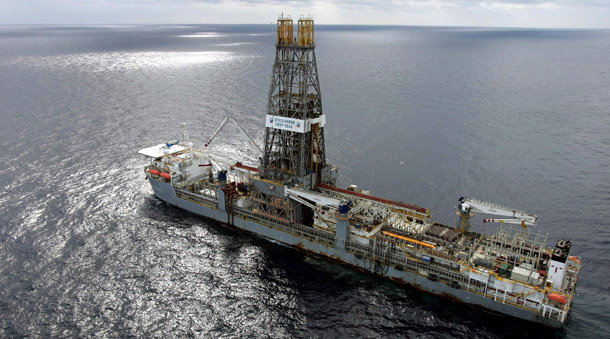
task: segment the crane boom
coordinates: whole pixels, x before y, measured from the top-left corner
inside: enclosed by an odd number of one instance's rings
[[[223,128],[225,126],[229,119],[229,116],[225,117],[213,134],[211,138],[205,143],[204,148],[207,148],[218,134]]]
[[[489,222],[505,223],[516,224],[521,224],[524,222],[526,223],[524,224],[531,226],[536,225],[531,223],[530,222],[518,219],[484,219],[482,220],[484,223]]]
[[[512,219],[486,219],[483,221],[492,222],[523,224],[530,226],[536,225],[537,217],[536,215],[504,206],[492,203],[480,201],[480,200],[470,198],[466,198],[461,200],[463,207],[465,203],[475,212],[486,214],[508,217]]]
[[[233,116],[227,116],[221,123],[215,131],[212,136],[204,146],[206,149],[229,121],[232,120],[237,126],[242,135],[247,142],[252,145],[254,150],[258,153],[259,157],[262,157],[263,153],[260,147],[256,143],[253,139],[237,121]]]
[[[263,153],[261,149],[256,143],[253,139],[237,121],[233,117],[233,120],[236,124],[239,129],[242,133],[243,136],[248,139],[249,143],[254,146],[253,149],[255,149],[258,153],[259,157],[263,157]]]
[[[291,188],[285,187],[284,189],[285,195],[294,200],[298,202],[302,203],[311,207],[309,205],[302,202],[301,199],[307,199],[323,206],[326,206],[333,209],[337,209],[340,204],[340,201],[335,199],[329,198],[324,196],[309,192],[302,191]]]

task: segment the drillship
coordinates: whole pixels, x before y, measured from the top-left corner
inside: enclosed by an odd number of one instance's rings
[[[264,149],[260,149],[233,117],[227,117],[201,150],[193,148],[184,125],[181,139],[142,149],[138,152],[149,159],[144,171],[157,197],[169,204],[216,221],[361,270],[367,271],[445,298],[555,328],[562,326],[570,309],[582,258],[570,255],[571,241],[559,240],[554,247],[547,246],[548,235],[530,231],[538,219],[535,215],[503,206],[468,198],[460,198],[456,209],[458,224],[454,227],[432,222],[428,209],[405,203],[375,196],[352,185],[346,188],[337,188],[338,169],[326,161],[324,132],[326,120],[323,112],[315,53],[314,24],[311,18],[299,18],[294,38],[293,20],[282,16],[277,22],[276,50],[265,118]],[[221,159],[213,159],[207,147],[229,121],[234,121],[245,138],[259,155],[260,164],[255,168],[238,162],[225,164]],[[500,218],[482,220],[500,223],[494,234],[480,234],[470,230],[470,220],[476,212]]]

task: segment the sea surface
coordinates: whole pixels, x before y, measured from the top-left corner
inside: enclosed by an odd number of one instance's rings
[[[564,327],[556,331],[489,314],[318,259],[249,234],[241,233],[168,205],[155,198],[142,170],[147,161],[136,154],[139,149],[180,137],[180,123],[187,122],[190,139],[202,146],[225,116],[232,115],[261,143],[274,54],[275,25],[189,25],[183,26],[0,26],[0,337],[313,337],[328,338],[361,337],[472,338],[539,337],[598,338],[610,335],[610,31],[423,27],[317,26],[315,36],[324,112],[327,159],[340,168],[340,186],[355,184],[373,194],[429,207],[434,219],[453,226],[457,222],[454,209],[460,196],[476,197],[538,214],[538,225],[531,230],[548,236],[549,246],[563,238],[573,241],[572,253],[584,258],[575,300]],[[212,153],[255,165],[256,157],[232,125],[212,143]],[[493,232],[492,225],[483,226],[478,215],[474,223],[476,231]]]

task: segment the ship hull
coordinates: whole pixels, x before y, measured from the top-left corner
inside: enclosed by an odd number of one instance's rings
[[[296,249],[345,265],[380,276],[453,301],[484,309],[505,316],[510,316],[527,321],[539,323],[552,328],[558,328],[562,326],[562,322],[541,316],[540,314],[494,300],[484,296],[469,292],[463,289],[452,287],[444,282],[431,280],[427,277],[390,266],[386,267],[381,271],[371,269],[376,265],[370,260],[364,257],[355,255],[324,243],[310,240],[263,224],[263,223],[233,215],[230,220],[226,210],[212,204],[208,205],[191,201],[178,197],[174,188],[170,183],[153,179],[148,179],[156,196],[167,203],[182,209],[213,220],[222,224],[253,233],[262,237],[280,242]]]

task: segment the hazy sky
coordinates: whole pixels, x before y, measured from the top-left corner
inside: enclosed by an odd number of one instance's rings
[[[269,0],[0,0],[0,24],[146,24],[167,23],[172,24],[195,23],[270,23],[276,20],[279,13],[290,14],[295,19],[302,15],[312,14],[317,24],[370,24],[468,26],[535,27],[596,28],[610,28],[610,0],[353,0],[328,0],[324,1],[310,0],[291,1]]]

